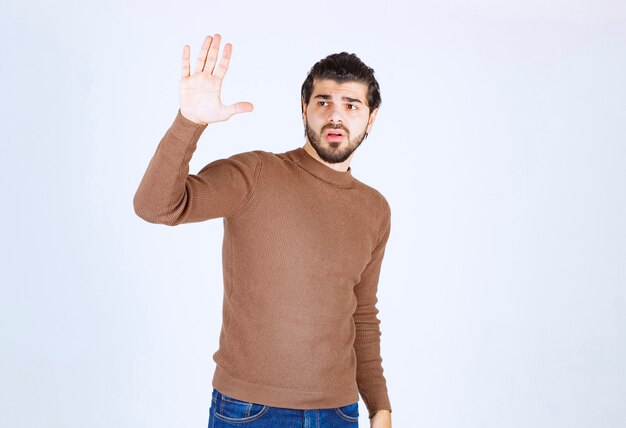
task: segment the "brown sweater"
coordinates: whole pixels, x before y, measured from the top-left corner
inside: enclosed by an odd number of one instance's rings
[[[309,409],[337,407],[356,402],[360,393],[371,416],[379,409],[391,410],[380,354],[380,321],[377,317],[377,286],[386,244],[390,233],[390,208],[383,194],[352,177],[351,167],[347,172],[336,171],[313,158],[302,147],[279,154],[258,150],[241,153],[209,163],[196,174],[189,174],[189,164],[205,125],[198,125],[182,116],[179,110],[173,123],[160,142],[134,197],[135,213],[148,222],[175,225],[222,217],[224,228],[222,255],[224,288],[223,301],[223,319],[218,351],[212,356],[216,364],[212,385],[223,393],[242,400],[278,407]]]

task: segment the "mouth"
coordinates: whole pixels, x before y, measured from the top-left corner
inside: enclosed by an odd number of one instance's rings
[[[337,129],[332,129],[325,132],[324,131],[324,136],[327,140],[331,142],[335,142],[343,140],[343,139],[345,135],[344,131]]]

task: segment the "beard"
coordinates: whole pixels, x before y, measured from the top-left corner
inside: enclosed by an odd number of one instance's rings
[[[366,129],[360,134],[353,139],[350,139],[350,134],[348,130],[341,126],[337,127],[330,125],[328,125],[322,128],[320,133],[316,133],[306,122],[305,125],[305,133],[311,145],[322,160],[328,163],[340,163],[345,161],[359,146],[367,136]],[[344,139],[347,139],[347,144],[345,141],[328,143],[329,147],[322,146],[321,141],[321,134],[326,129],[342,129],[345,135]]]

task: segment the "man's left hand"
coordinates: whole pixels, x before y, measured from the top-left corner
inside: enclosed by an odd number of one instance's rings
[[[378,410],[370,420],[370,428],[392,428],[391,421],[391,412],[388,410]]]

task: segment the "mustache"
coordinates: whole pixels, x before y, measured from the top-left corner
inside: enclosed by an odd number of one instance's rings
[[[338,124],[340,125],[328,125],[324,126],[321,130],[321,132],[323,132],[328,129],[340,129],[344,131],[347,135],[349,133],[348,129],[347,129],[342,125]]]

